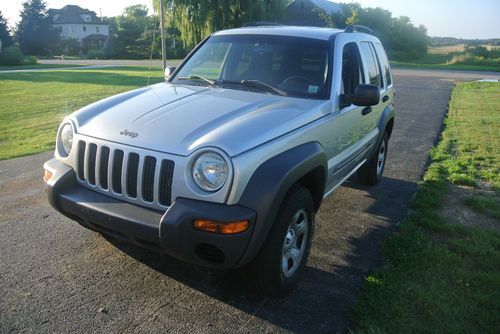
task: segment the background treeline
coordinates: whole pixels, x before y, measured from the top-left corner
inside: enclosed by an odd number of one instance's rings
[[[161,49],[159,10],[160,0],[153,0],[154,13],[150,13],[145,5],[128,6],[120,16],[102,18],[110,27],[110,35],[104,48],[95,50],[84,49],[76,39],[61,38],[58,31],[53,28],[47,13],[47,7],[44,0],[27,0],[22,6],[20,23],[11,31],[0,11],[0,38],[3,50],[0,56],[0,63],[16,65],[25,62],[32,62],[34,58],[24,58],[22,54],[41,56],[63,55],[76,55],[91,58],[116,58],[139,59],[159,58]],[[293,1],[284,0],[163,0],[166,8],[166,38],[168,58],[182,58],[199,42],[214,31],[243,26],[246,22],[257,21],[284,22],[287,6]],[[364,8],[356,3],[341,3],[341,12],[328,15],[318,8],[314,9],[318,17],[318,25],[343,29],[347,24],[361,24],[370,27],[385,46],[391,59],[405,61],[419,59],[426,56],[429,46],[458,44],[476,45],[479,49],[469,48],[451,56],[465,57],[464,51],[471,57],[478,59],[498,58],[495,49],[486,49],[480,45],[490,41],[472,41],[446,37],[428,37],[425,26],[415,26],[408,17],[393,17],[390,11],[380,8]],[[493,41],[500,45],[500,40]]]

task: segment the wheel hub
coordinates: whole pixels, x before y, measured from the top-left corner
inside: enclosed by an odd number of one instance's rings
[[[309,231],[309,221],[306,211],[302,209],[296,212],[292,218],[284,239],[281,266],[282,272],[285,277],[291,277],[297,270],[304,255],[307,245],[307,239]]]

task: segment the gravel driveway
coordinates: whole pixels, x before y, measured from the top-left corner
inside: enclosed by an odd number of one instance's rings
[[[429,148],[437,141],[454,79],[473,79],[473,72],[466,75],[440,71],[395,70],[397,117],[393,135],[391,139],[385,177],[378,186],[371,188],[362,187],[351,180],[325,201],[318,214],[316,234],[306,272],[298,288],[285,297],[275,299],[251,297],[246,294],[238,272],[212,272],[185,264],[168,257],[105,238],[81,227],[51,209],[46,200],[41,177],[43,164],[52,154],[46,153],[0,162],[0,332],[76,332],[221,333],[273,332],[328,333],[343,332],[349,324],[348,313],[366,274],[380,264],[379,243],[406,215],[409,202],[424,171]]]

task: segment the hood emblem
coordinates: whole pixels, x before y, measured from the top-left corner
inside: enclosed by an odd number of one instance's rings
[[[121,130],[120,135],[128,136],[132,138],[138,137],[139,134],[135,132],[132,132],[126,129],[122,131]]]

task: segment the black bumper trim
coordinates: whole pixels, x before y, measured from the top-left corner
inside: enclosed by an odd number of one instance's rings
[[[45,164],[45,168],[50,170],[54,176],[47,184],[47,194],[50,204],[56,209],[71,219],[76,221],[85,227],[146,248],[161,250],[170,255],[194,264],[225,269],[236,267],[245,253],[251,237],[257,214],[252,210],[240,205],[227,205],[200,201],[182,198],[178,198],[165,213],[148,208],[142,207],[113,198],[91,190],[80,185],[75,182],[76,175],[70,167],[56,160],[51,160]],[[250,224],[247,231],[232,235],[221,235],[195,230],[192,223],[196,219],[207,219],[225,222],[240,220],[248,220]],[[200,248],[209,251],[216,249],[223,253],[223,262],[210,261],[211,256],[200,254]]]

